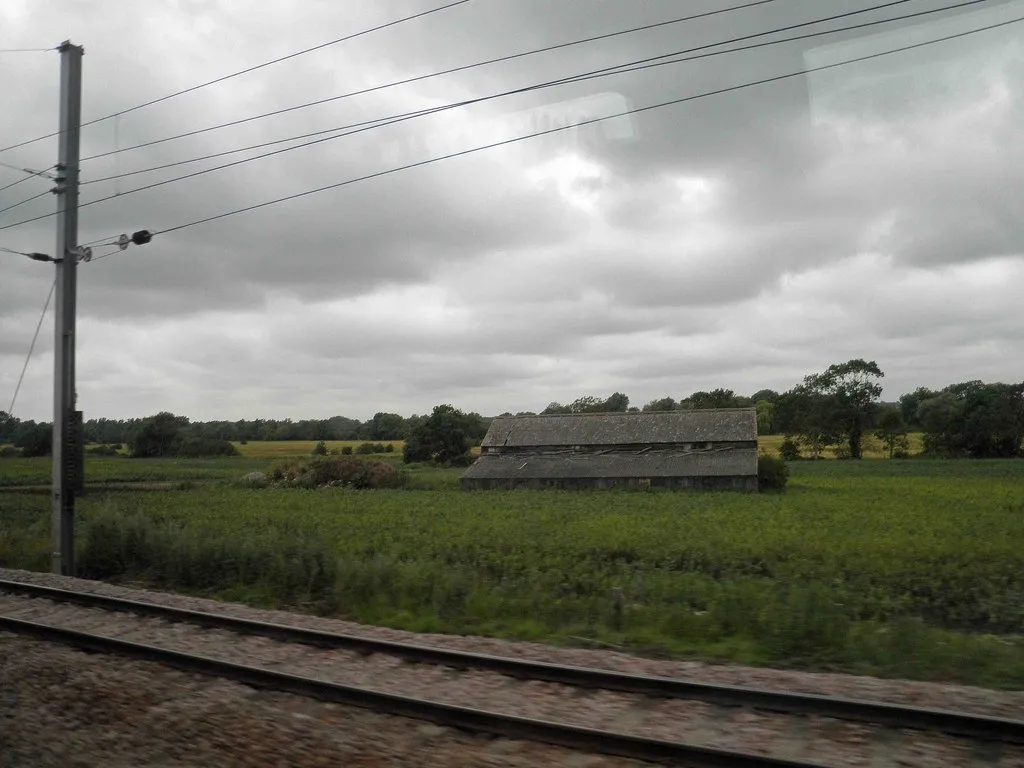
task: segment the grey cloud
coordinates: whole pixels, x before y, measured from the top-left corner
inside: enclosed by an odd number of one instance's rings
[[[1024,67],[1014,50],[978,36],[957,47],[929,49],[928,77],[910,81],[918,96],[902,98],[895,59],[879,59],[870,70],[835,69],[832,84],[878,76],[864,97],[829,98],[828,79],[801,77],[634,115],[628,136],[595,127],[446,161],[165,235],[81,269],[82,387],[90,409],[125,416],[172,406],[198,416],[290,415],[425,410],[442,399],[486,411],[533,408],[589,390],[622,389],[636,400],[711,386],[782,387],[844,355],[885,359],[891,388],[959,378],[966,369],[1003,379],[1022,350],[1012,285],[993,285],[983,303],[947,265],[983,271],[989,256],[1021,254],[1020,90]],[[148,228],[155,230],[543,127],[570,109],[614,109],[613,102],[639,107],[803,68],[805,50],[849,34],[670,66],[518,96],[317,145],[81,209],[82,241]],[[668,0],[631,4],[495,0],[467,5],[264,69],[118,118],[117,142],[120,147],[417,74],[694,12]],[[9,42],[34,44],[51,34],[45,20],[61,13],[70,38],[87,46],[85,117],[95,117],[430,5],[410,0],[343,8],[333,2],[267,3],[261,13],[240,13],[229,3],[82,3],[72,8],[41,0]],[[93,178],[520,86],[864,6],[846,0],[815,5],[775,3],[352,98],[85,164],[83,177]],[[0,379],[12,382],[45,293],[44,265],[0,262]],[[57,57],[12,61],[19,87],[6,89],[2,145],[55,130]],[[574,208],[553,183],[538,186],[526,174],[547,160],[577,153],[602,173],[570,183],[593,200],[590,212]],[[0,246],[39,250],[53,248],[53,219],[0,232]],[[83,187],[83,202],[216,163],[233,157]],[[679,177],[706,177],[713,191],[709,207],[686,206],[674,184]],[[114,148],[114,122],[106,121],[84,130],[85,155]],[[38,166],[54,161],[54,139],[0,157]],[[420,302],[441,298],[455,311],[450,322],[422,323]],[[1009,51],[959,77],[955,67],[976,51]],[[982,82],[995,83],[1006,95],[978,119]],[[46,415],[47,395],[28,390],[26,404]],[[45,198],[12,213],[46,213],[54,203]],[[46,365],[29,372],[35,390],[47,385]],[[336,303],[347,321],[339,325],[320,302]],[[864,251],[883,253],[888,261],[858,262]],[[350,311],[365,304],[378,315],[352,318]],[[821,122],[826,106],[847,122]],[[407,297],[386,308],[372,296]],[[909,280],[911,265],[933,282]],[[945,299],[914,293],[926,284]],[[21,198],[0,192],[0,208]],[[27,182],[10,192],[46,188]]]

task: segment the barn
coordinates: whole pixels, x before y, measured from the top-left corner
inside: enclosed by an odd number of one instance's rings
[[[659,412],[577,414],[504,417],[495,418],[482,442],[480,456],[460,478],[463,490],[506,488],[605,488],[617,486],[651,486],[697,490],[757,491],[757,429],[755,408],[663,411]]]

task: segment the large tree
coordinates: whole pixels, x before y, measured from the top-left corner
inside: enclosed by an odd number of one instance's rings
[[[169,412],[161,412],[153,416],[143,419],[129,437],[128,443],[133,457],[141,458],[162,457],[176,455],[182,441],[184,429],[189,425],[189,419],[184,416],[177,416]]]
[[[812,459],[820,458],[822,450],[841,441],[844,436],[836,420],[836,411],[832,398],[812,389],[806,383],[797,386],[781,395],[774,407],[774,429],[781,432],[798,444],[802,442],[810,449]]]
[[[469,451],[471,434],[479,428],[474,418],[447,404],[435,406],[430,415],[412,429],[406,441],[403,456],[405,462],[425,461],[440,464],[447,464],[465,457]]]
[[[879,380],[884,376],[876,362],[854,359],[843,363],[830,365],[823,373],[806,376],[803,384],[810,392],[825,397],[831,409],[830,422],[842,431],[848,444],[851,458],[860,459],[862,455],[862,443],[864,432],[871,427],[882,390]]]

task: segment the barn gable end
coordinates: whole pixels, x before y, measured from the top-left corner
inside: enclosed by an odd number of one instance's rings
[[[756,411],[751,408],[661,412],[551,415],[495,418],[481,445],[481,456],[460,478],[463,489],[517,488],[521,487],[600,488],[628,485],[704,490],[723,489],[757,491]]]

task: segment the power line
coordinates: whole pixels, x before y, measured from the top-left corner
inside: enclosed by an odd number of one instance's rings
[[[730,49],[708,52],[694,56],[643,64],[627,69],[622,69],[625,65],[620,65],[612,71],[598,70],[592,72],[478,98],[370,121],[366,125],[347,132],[321,138],[175,177],[90,201],[81,205],[82,208],[108,201],[126,195],[151,189],[283,153],[340,138],[433,113],[512,95],[568,83],[581,82],[591,79],[683,62],[706,57],[732,53],[814,37],[883,24],[986,1],[982,0],[969,0],[961,5],[910,14],[890,19],[873,21],[838,29],[817,32]],[[49,213],[20,223],[42,219],[56,214]]]
[[[394,26],[469,2],[471,0],[456,0],[445,5],[395,20],[280,57],[178,91],[90,121],[81,123],[79,128],[87,126],[153,105],[262,68],[377,31]],[[49,138],[60,135],[59,131],[8,146],[0,149],[3,152]]]
[[[693,20],[723,13],[736,11],[777,1],[773,0],[759,0],[739,5],[641,26],[530,50],[399,80],[260,114],[199,129],[83,158],[83,162],[195,135],[245,123],[339,100],[471,69],[609,38]],[[898,0],[906,3],[910,0]]]
[[[623,35],[693,20],[770,3],[777,0],[757,0],[740,5],[649,24],[499,57],[409,78],[292,107],[214,126],[203,129],[84,158],[84,160],[91,160],[209,131],[332,101],[488,65]],[[369,121],[313,132],[225,151],[139,170],[131,171],[81,182],[83,185],[101,182],[182,165],[232,154],[356,127],[393,118],[382,118],[378,120]]]
[[[0,191],[4,191],[33,178],[32,176],[25,176],[13,182],[2,187],[0,187]]]
[[[7,49],[0,49],[0,53],[14,53],[37,52],[49,52],[57,50],[54,46],[49,48],[29,48]]]
[[[21,172],[30,176],[36,176],[51,179],[54,178],[45,171],[38,171],[31,169],[21,167],[3,162],[0,162],[0,166]]]
[[[49,189],[38,194],[23,200],[19,202],[1,209],[0,210],[0,214],[4,213],[25,204],[40,198],[52,194]]]
[[[9,416],[13,416],[15,404],[28,366],[35,347],[42,324],[48,310],[56,285],[56,278],[51,284],[49,292],[33,336],[30,347],[20,374],[7,412]]]
[[[169,233],[328,190],[465,155],[546,135],[581,126],[653,110],[793,78],[816,72],[870,60],[959,38],[1024,21],[1024,16],[1013,19],[927,41],[802,70],[668,101],[580,122],[573,125],[558,127],[449,154],[362,176],[219,214],[154,232],[153,236]]]
[[[435,107],[412,111],[265,142],[188,159],[86,181],[82,184],[98,183],[178,166],[326,134],[338,134],[206,169],[91,201],[86,206],[125,195],[282,153],[410,119],[498,98],[586,80],[738,52],[890,23],[989,1],[987,0],[967,0],[960,4],[818,32],[809,33],[740,47],[709,52],[693,56],[649,63],[652,59],[645,59],[494,94]],[[660,59],[735,42],[728,40],[651,58]],[[798,26],[832,20],[834,16],[815,22],[808,22]],[[754,36],[763,36],[779,30],[772,30]]]

